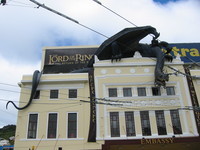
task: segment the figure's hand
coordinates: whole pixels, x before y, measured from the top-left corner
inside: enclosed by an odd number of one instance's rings
[[[156,32],[154,34],[153,40],[156,40],[160,35],[160,33]]]
[[[169,55],[165,55],[165,59],[170,62],[174,61],[173,60],[173,56]]]
[[[111,59],[111,61],[112,63],[115,59],[116,62],[121,60],[122,56],[122,54],[117,54],[119,55],[113,55]]]
[[[156,86],[160,86],[159,87],[161,86],[165,87],[166,85],[166,81],[169,81],[169,75],[167,74],[160,74],[162,75],[158,76],[155,78],[155,82]]]

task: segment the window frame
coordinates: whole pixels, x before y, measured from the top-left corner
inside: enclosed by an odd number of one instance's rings
[[[78,97],[78,90],[77,89],[68,89],[68,98],[70,98],[70,99],[76,99]],[[70,91],[72,91],[70,92]],[[71,95],[71,94],[73,94]],[[75,94],[74,93],[75,93]],[[74,94],[74,95],[73,95]]]
[[[50,112],[49,114],[48,112],[48,116],[47,129],[47,139],[53,139],[57,138],[58,131],[57,133],[58,129],[58,113],[56,112]],[[56,114],[56,121],[53,122],[56,122],[56,126],[54,127],[56,127],[54,133],[55,131],[55,136],[52,137],[48,134],[51,134],[49,132],[50,126],[49,128],[50,122],[50,114]],[[52,121],[51,120],[51,122],[52,122]]]
[[[113,137],[120,137],[120,125],[119,116],[119,112],[110,112],[110,136]],[[116,121],[116,128],[113,128],[113,125]],[[116,119],[113,118],[116,117]]]
[[[27,130],[27,139],[36,139],[38,134],[37,135],[38,129],[39,115],[38,113],[29,113],[28,125]],[[36,127],[35,130],[31,130],[30,132],[30,125],[31,127],[30,122],[31,124],[30,120],[30,116],[33,115],[37,115],[37,119],[36,123],[34,121],[34,124],[36,124]],[[30,137],[30,134],[28,133],[33,132],[35,133],[35,136],[34,137]],[[33,122],[33,121],[32,120],[32,122]],[[33,128],[33,127],[32,126],[32,128]]]
[[[59,97],[59,90],[57,89],[51,89],[50,92],[50,99],[58,99]],[[56,96],[54,95],[56,92]]]
[[[117,88],[108,88],[108,97],[119,97],[118,96]],[[110,92],[114,92],[114,94],[112,93]],[[112,94],[112,95],[111,96],[111,94]],[[113,96],[113,95],[114,95],[115,96]]]
[[[152,96],[161,96],[161,91],[160,87],[154,87],[150,88],[152,89]],[[158,91],[155,91],[156,90]]]
[[[149,111],[140,111],[141,126],[142,130],[142,135],[145,136],[151,136],[152,135],[151,130],[151,126],[149,114]],[[145,129],[146,127],[146,131]]]
[[[175,88],[174,86],[168,86],[166,87],[166,93],[167,95],[172,96],[172,95],[176,95]],[[170,89],[168,90],[168,89]],[[172,89],[174,89],[172,90]],[[173,91],[173,92],[172,92]]]
[[[172,125],[172,127],[174,134],[183,134],[183,132],[180,119],[179,111],[174,109],[175,110],[170,110],[170,114]],[[181,131],[178,131],[179,130]]]
[[[126,136],[128,137],[132,136],[136,136],[135,123],[134,116],[134,112],[132,111],[125,111],[125,118],[126,132]],[[132,130],[133,132],[132,133],[128,131]],[[130,117],[130,119],[128,115],[132,116]]]
[[[166,123],[165,119],[165,115],[163,110],[157,110],[155,111],[156,121],[157,127],[158,135],[167,135]]]
[[[78,113],[76,112],[68,112],[67,115],[67,127],[66,132],[67,130],[67,136],[66,134],[67,138],[71,139],[74,138],[78,138]],[[70,137],[69,134],[69,114],[76,114],[76,128],[75,131],[76,129],[75,137]]]
[[[138,96],[142,96],[140,97],[144,96],[147,96],[146,87],[137,87],[137,90]]]
[[[132,97],[132,88],[130,87],[124,87],[123,90],[123,97]],[[129,91],[126,91],[127,90]]]

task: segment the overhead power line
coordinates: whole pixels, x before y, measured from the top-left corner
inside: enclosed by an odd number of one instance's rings
[[[105,105],[118,106],[123,106],[123,104],[115,104],[109,103],[97,102],[98,101],[93,102],[84,100],[80,100],[80,102],[92,103]]]
[[[85,28],[89,29],[89,30],[94,32],[106,38],[110,38],[109,37],[89,27],[80,23],[76,20],[61,13],[49,7],[45,6],[45,5],[38,2],[34,0],[29,0],[32,2],[36,4],[37,5],[39,6],[37,8],[41,7],[50,11],[67,19]],[[124,20],[128,22],[134,26],[136,27],[138,26],[124,17],[120,15],[114,11],[107,7],[97,0],[92,0],[95,2],[105,8],[110,11]],[[190,59],[193,63],[194,63],[194,61]],[[186,57],[188,58],[187,55]]]
[[[104,37],[109,38],[109,37],[91,28],[87,26],[80,23],[76,20],[61,13],[49,7],[45,6],[45,5],[38,2],[34,0],[29,0],[32,2],[36,4],[37,6],[38,4],[38,8],[41,7],[54,13],[71,21],[79,25],[92,31]]]
[[[101,6],[105,8],[119,17],[128,22],[134,26],[137,27],[137,25],[125,18],[119,14],[107,7],[97,0],[92,0]]]

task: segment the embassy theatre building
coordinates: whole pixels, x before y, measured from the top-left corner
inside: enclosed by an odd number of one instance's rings
[[[200,113],[199,109],[200,89],[200,69],[194,65],[186,65],[180,58],[180,52],[190,54],[194,54],[194,50],[189,49],[185,50],[175,47],[181,51],[174,53],[176,56],[172,62],[165,62],[164,71],[170,75],[165,87],[161,86],[155,86],[154,81],[154,72],[156,64],[156,58],[142,57],[137,51],[133,57],[123,58],[119,61],[103,60],[99,60],[97,56],[93,56],[98,46],[78,47],[48,47],[43,49],[43,55],[41,68],[42,75],[36,78],[40,78],[35,94],[30,98],[33,81],[33,75],[24,75],[19,85],[21,88],[21,93],[19,107],[23,107],[29,103],[29,106],[24,109],[19,110],[17,124],[15,146],[15,150],[170,150],[180,149],[183,150],[198,150],[200,147]],[[93,57],[94,61],[92,69],[80,72],[75,71],[86,66]]]

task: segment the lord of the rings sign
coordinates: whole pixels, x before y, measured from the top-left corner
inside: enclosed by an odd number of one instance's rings
[[[89,61],[90,60],[97,49],[97,47],[86,47],[88,48],[82,47],[78,47],[72,48],[68,47],[66,48],[57,48],[59,49],[53,48],[45,49],[45,53],[44,64],[43,72],[46,74],[55,73],[68,73],[73,71],[79,69],[86,67]]]

